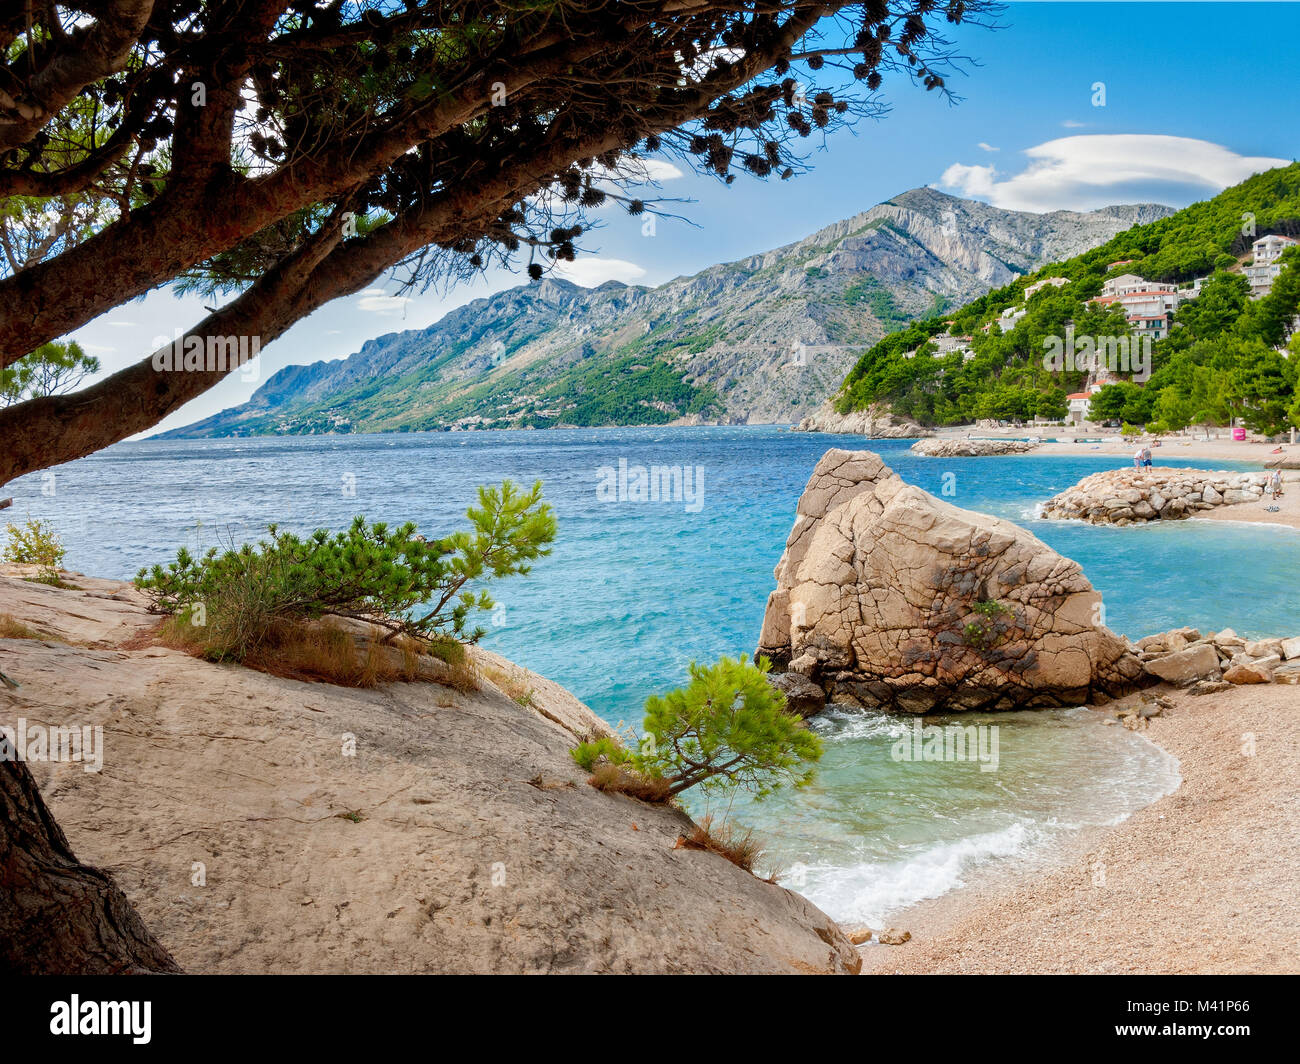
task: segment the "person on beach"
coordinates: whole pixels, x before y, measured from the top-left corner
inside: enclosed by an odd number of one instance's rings
[[[1142,466],[1143,454],[1143,448],[1139,447],[1137,451],[1134,452],[1133,458],[1134,468],[1139,468]]]
[[[1152,457],[1150,448],[1145,445],[1142,449],[1142,465],[1145,467],[1152,467]]]
[[[1269,485],[1274,502],[1281,498],[1283,493],[1282,488],[1282,480],[1280,468],[1273,471],[1269,481]]]

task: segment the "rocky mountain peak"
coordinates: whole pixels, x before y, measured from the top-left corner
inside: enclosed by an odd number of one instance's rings
[[[954,197],[933,188],[916,188],[819,230],[801,240],[649,287],[610,281],[589,289],[555,276],[472,301],[425,329],[383,335],[345,359],[286,369],[271,377],[248,403],[172,434],[189,435],[660,423],[798,423],[834,392],[857,357],[882,336],[913,319],[953,308],[1040,266],[1097,246],[1131,225],[1171,212],[1155,205],[1120,206],[1087,213],[1030,214]]]

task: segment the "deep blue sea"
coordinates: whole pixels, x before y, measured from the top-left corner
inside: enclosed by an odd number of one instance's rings
[[[203,547],[254,538],[272,521],[299,531],[346,525],[355,514],[396,523],[412,520],[431,536],[459,527],[480,483],[541,480],[560,521],[558,541],[529,577],[498,585],[486,645],[568,687],[609,721],[639,724],[645,697],[681,683],[687,662],[752,652],[799,494],[819,456],[830,446],[874,449],[905,479],[939,495],[950,473],[947,501],[1025,524],[1052,547],[1079,562],[1105,599],[1108,626],[1134,637],[1185,624],[1254,636],[1292,633],[1297,627],[1289,590],[1300,582],[1300,539],[1293,530],[1253,525],[1186,521],[1118,529],[1033,519],[1035,505],[1089,473],[1126,462],[1114,456],[933,459],[911,455],[909,441],[873,441],[760,427],[483,432],[130,442],[12,485],[14,518],[47,518],[63,534],[70,569],[128,579],[142,566],[170,559],[178,546]],[[1170,760],[1146,742],[1079,711],[989,717],[1001,730],[1001,767],[983,774],[973,764],[901,764],[887,756],[905,724],[874,713],[828,718],[816,725],[829,741],[820,779],[811,791],[731,808],[732,815],[759,826],[795,885],[840,919],[881,920],[901,906],[955,886],[985,860],[1040,851],[1080,825],[1112,822],[1169,790],[1176,778]],[[622,460],[631,467],[675,466],[691,470],[691,495],[678,501],[644,502],[609,497],[600,485]]]

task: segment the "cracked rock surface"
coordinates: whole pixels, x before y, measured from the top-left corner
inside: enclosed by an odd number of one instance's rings
[[[1095,693],[1118,694],[1146,681],[1142,665],[1126,641],[1104,626],[1100,598],[1078,566],[1017,525],[953,506],[901,481],[874,452],[831,449],[819,461],[798,504],[796,520],[775,573],[777,584],[768,601],[757,653],[770,657],[776,670],[798,672],[820,686],[831,702],[915,713],[977,709],[1028,708],[1083,704]]]

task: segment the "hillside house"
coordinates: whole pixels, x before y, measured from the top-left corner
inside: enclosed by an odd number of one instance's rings
[[[1131,331],[1137,336],[1147,336],[1154,340],[1167,337],[1170,327],[1170,315],[1182,301],[1195,298],[1200,294],[1200,282],[1195,283],[1191,288],[1180,289],[1174,284],[1148,281],[1134,274],[1124,274],[1106,281],[1099,296],[1091,301],[1102,306],[1117,305],[1123,309]]]
[[[933,338],[936,349],[936,357],[943,357],[956,352],[961,352],[964,363],[974,357],[974,352],[971,346],[972,340],[971,336],[954,336],[945,334]]]
[[[1027,314],[1027,310],[1023,307],[1017,307],[1013,306],[1003,310],[998,320],[998,323],[1004,333],[1012,330]]]
[[[1068,420],[1075,424],[1080,424],[1087,420],[1088,408],[1094,393],[1099,389],[1101,385],[1094,385],[1088,390],[1069,394],[1067,398],[1068,406]]]
[[[1252,244],[1253,262],[1242,270],[1250,282],[1252,299],[1260,299],[1269,292],[1274,281],[1281,271],[1280,257],[1288,248],[1297,246],[1300,242],[1294,238],[1278,235],[1269,235],[1258,239]]]
[[[1039,291],[1049,286],[1059,288],[1069,283],[1069,279],[1061,277],[1049,277],[1036,282],[1025,289],[1024,298],[1026,302]]]
[[[1170,322],[1167,312],[1156,315],[1136,315],[1128,317],[1130,328],[1136,337],[1150,337],[1152,341],[1162,339],[1169,334]]]

